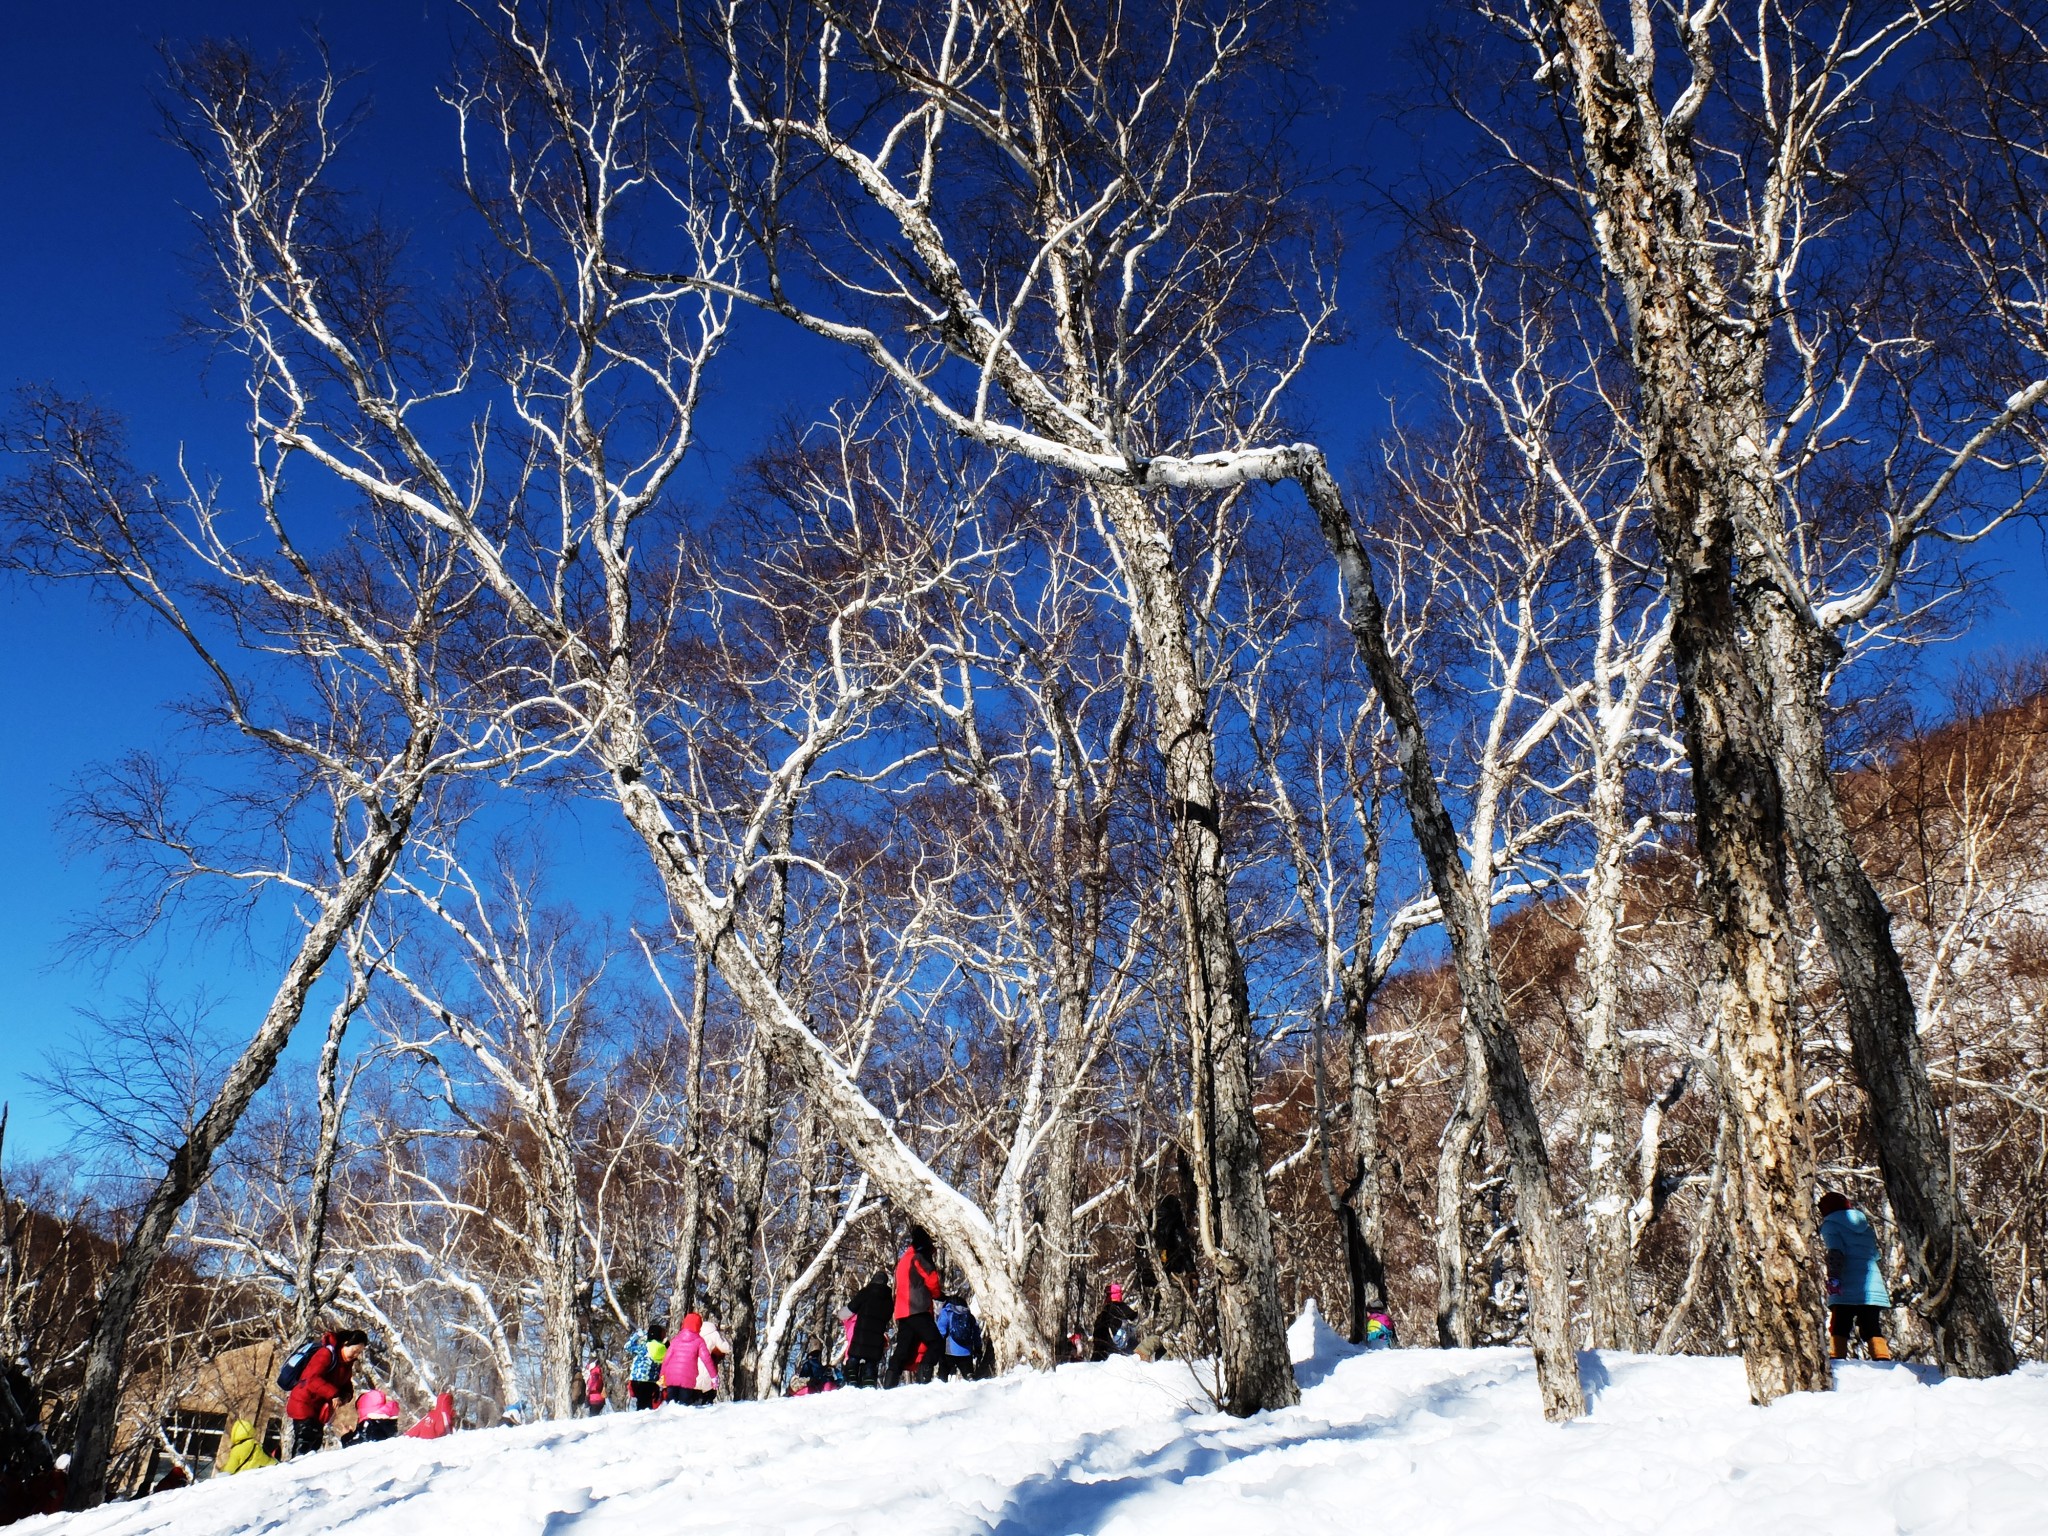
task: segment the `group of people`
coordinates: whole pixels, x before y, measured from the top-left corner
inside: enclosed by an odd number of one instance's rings
[[[945,1292],[932,1238],[922,1227],[912,1227],[892,1272],[881,1268],[839,1308],[840,1336],[829,1363],[815,1349],[806,1353],[788,1384],[793,1397],[851,1387],[879,1387],[988,1374],[990,1364],[984,1332],[964,1297]],[[343,1446],[397,1437],[401,1406],[391,1394],[371,1386],[357,1395],[354,1374],[370,1343],[362,1330],[340,1328],[296,1350],[279,1375],[291,1427],[290,1454],[295,1457],[320,1451],[338,1405],[355,1403],[355,1427],[340,1437]],[[1840,1193],[1828,1192],[1820,1200],[1822,1242],[1825,1248],[1831,1356],[1840,1360],[1859,1336],[1874,1359],[1891,1360],[1882,1317],[1891,1304],[1875,1233],[1867,1216]],[[626,1345],[629,1392],[634,1409],[707,1404],[715,1400],[730,1345],[709,1318],[691,1311],[671,1333],[655,1319],[633,1332]],[[1091,1336],[1070,1335],[1072,1359],[1102,1361],[1117,1355],[1156,1354],[1160,1341],[1147,1333],[1120,1283],[1107,1285]],[[234,1474],[275,1464],[247,1420],[237,1420],[215,1465],[220,1473]],[[442,1391],[432,1409],[403,1433],[414,1438],[438,1438],[454,1428],[453,1395]],[[587,1359],[580,1385],[584,1411],[601,1414],[609,1403],[602,1360]],[[1365,1322],[1368,1348],[1390,1348],[1396,1343],[1392,1317],[1373,1311]]]
[[[278,1385],[287,1390],[286,1415],[291,1425],[290,1454],[294,1458],[321,1450],[337,1407],[354,1403],[355,1426],[339,1437],[343,1446],[396,1438],[402,1407],[394,1395],[372,1386],[357,1394],[354,1373],[369,1347],[369,1336],[359,1328],[334,1330],[294,1351],[279,1372]],[[218,1471],[233,1473],[276,1464],[256,1439],[251,1424],[238,1420],[229,1431],[229,1449],[216,1463]],[[437,1395],[433,1407],[402,1433],[411,1438],[432,1439],[447,1435],[455,1425],[453,1393],[444,1391]]]
[[[730,1346],[712,1321],[697,1312],[687,1313],[673,1333],[665,1337],[658,1321],[651,1321],[634,1332],[627,1342],[628,1385],[634,1409],[650,1409],[664,1404],[699,1405],[714,1401],[720,1382],[719,1363],[730,1356]],[[593,1359],[586,1366],[585,1407],[590,1414],[602,1412],[607,1404],[602,1363]]]

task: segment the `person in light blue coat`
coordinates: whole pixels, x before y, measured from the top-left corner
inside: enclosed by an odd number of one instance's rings
[[[1845,1359],[1852,1334],[1862,1336],[1872,1359],[1889,1360],[1891,1356],[1884,1334],[1883,1313],[1892,1305],[1880,1260],[1877,1238],[1867,1216],[1844,1196],[1830,1190],[1820,1200],[1822,1242],[1826,1250],[1831,1358]]]

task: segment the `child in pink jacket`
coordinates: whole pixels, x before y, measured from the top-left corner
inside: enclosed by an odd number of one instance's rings
[[[667,1402],[687,1404],[705,1404],[714,1400],[718,1383],[716,1356],[726,1351],[715,1329],[707,1329],[700,1314],[693,1312],[686,1316],[670,1343],[662,1365],[661,1376]]]

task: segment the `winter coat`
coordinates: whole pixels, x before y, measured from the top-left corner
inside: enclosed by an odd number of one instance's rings
[[[595,1405],[604,1403],[607,1397],[601,1365],[593,1363],[587,1372],[585,1386],[586,1401],[590,1404]]]
[[[230,1475],[253,1469],[277,1465],[276,1459],[266,1454],[257,1438],[253,1426],[248,1420],[236,1420],[229,1431],[229,1447],[216,1461],[218,1473]]]
[[[440,1438],[448,1434],[454,1426],[454,1406],[452,1393],[444,1391],[437,1396],[432,1410],[404,1433],[406,1437],[426,1439]]]
[[[1094,1323],[1090,1358],[1095,1361],[1104,1361],[1123,1351],[1118,1348],[1115,1335],[1120,1326],[1136,1321],[1136,1310],[1127,1303],[1119,1300],[1106,1302],[1098,1313]]]
[[[335,1403],[347,1403],[353,1397],[352,1366],[343,1356],[336,1335],[330,1332],[305,1363],[299,1378],[287,1398],[287,1416],[296,1421],[318,1420],[324,1424],[330,1420]]]
[[[949,1301],[940,1306],[935,1322],[939,1332],[945,1342],[945,1354],[958,1358],[971,1358],[980,1342],[978,1324],[967,1307],[959,1302]]]
[[[666,1340],[659,1337],[652,1337],[647,1340],[647,1352],[656,1373],[648,1379],[659,1379],[659,1369],[664,1361],[668,1347]]]
[[[848,1305],[854,1316],[854,1326],[850,1336],[847,1358],[858,1361],[879,1361],[885,1351],[889,1326],[893,1314],[894,1300],[890,1288],[877,1278],[850,1297]]]
[[[666,1387],[712,1391],[719,1385],[715,1354],[701,1332],[682,1328],[669,1341],[660,1379]]]
[[[650,1382],[655,1379],[656,1363],[650,1349],[650,1341],[644,1331],[635,1331],[628,1340],[626,1349],[630,1380],[636,1382]]]
[[[1864,1212],[1852,1208],[1831,1213],[1822,1220],[1820,1230],[1823,1245],[1830,1251],[1829,1301],[1829,1305],[1891,1307],[1891,1301],[1882,1271],[1876,1237]]]
[[[914,1246],[906,1246],[897,1263],[895,1281],[894,1317],[900,1320],[915,1314],[930,1314],[941,1287],[940,1277],[927,1255],[920,1254]]]

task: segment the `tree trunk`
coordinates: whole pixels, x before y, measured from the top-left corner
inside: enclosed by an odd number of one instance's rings
[[[1186,995],[1204,1210],[1199,1225],[1217,1275],[1223,1408],[1240,1417],[1299,1400],[1286,1340],[1261,1145],[1254,1112],[1254,1064],[1249,992],[1229,906],[1209,697],[1197,669],[1188,627],[1190,607],[1164,518],[1145,495],[1125,487],[1097,486],[1094,493],[1115,528],[1134,608],[1134,623],[1153,686],[1157,738],[1165,769],[1165,791],[1174,829],[1175,889],[1185,942]]]
[[[1811,1163],[1790,997],[1789,921],[1782,863],[1783,810],[1761,698],[1745,668],[1732,585],[1732,510],[1745,493],[1727,436],[1730,400],[1745,397],[1756,357],[1745,336],[1722,335],[1695,308],[1699,294],[1715,284],[1683,125],[1667,125],[1651,83],[1616,41],[1596,0],[1551,0],[1591,178],[1601,257],[1625,299],[1649,494],[1673,619],[1672,644],[1694,792],[1704,905],[1727,969],[1719,1004],[1722,1086],[1734,1124],[1728,1200],[1736,1253],[1732,1290],[1752,1398],[1762,1404],[1795,1390],[1824,1390],[1829,1382],[1814,1243]]]
[[[1346,1028],[1351,1176],[1342,1200],[1347,1272],[1351,1295],[1350,1342],[1364,1343],[1366,1312],[1388,1308],[1389,1301],[1384,1264],[1384,1201],[1381,1170],[1380,1080],[1369,1048],[1369,1003],[1359,986],[1346,987]],[[1361,967],[1371,964],[1369,949],[1361,955]]]
[[[580,1350],[582,1330],[577,1281],[578,1234],[574,1222],[558,1207],[541,1213],[538,1230],[541,1331],[541,1409],[548,1419],[560,1420],[574,1417],[582,1390]],[[543,1174],[542,1188],[551,1204],[561,1198],[559,1173]]]
[[[341,1128],[347,1108],[347,1096],[339,1086],[340,1048],[349,1023],[368,998],[369,975],[352,948],[349,986],[332,1015],[316,1073],[320,1122],[308,1196],[306,1236],[294,1281],[294,1303],[290,1345],[310,1337],[320,1312],[330,1303],[337,1287],[322,1286],[319,1276],[330,1212],[333,1169],[338,1157]]]
[[[1476,1053],[1469,1057],[1440,1148],[1436,1188],[1437,1228],[1435,1247],[1438,1268],[1437,1333],[1440,1348],[1471,1348],[1475,1342],[1475,1321],[1470,1290],[1470,1256],[1466,1239],[1466,1203],[1473,1144],[1487,1114],[1485,1091]]]
[[[82,1386],[76,1403],[77,1429],[71,1455],[68,1502],[72,1510],[92,1509],[104,1500],[130,1335],[144,1287],[162,1255],[186,1202],[207,1182],[213,1160],[271,1074],[305,1008],[308,995],[337,946],[376,895],[404,843],[420,790],[409,784],[410,796],[379,820],[352,873],[340,884],[307,930],[257,1030],[230,1069],[220,1089],[169,1161],[101,1288]],[[422,738],[408,753],[423,760],[430,744]]]
[[[1631,1168],[1620,1142],[1628,1115],[1619,1016],[1621,984],[1619,934],[1625,870],[1623,787],[1618,766],[1604,760],[1597,767],[1591,806],[1597,853],[1585,897],[1580,967],[1588,991],[1581,1021],[1587,1103],[1584,1133],[1586,1168],[1585,1226],[1586,1236],[1585,1289],[1590,1320],[1592,1348],[1633,1351],[1639,1346],[1632,1293]]]
[[[710,963],[704,951],[699,949],[693,968],[690,1037],[687,1055],[688,1078],[685,1089],[685,1130],[683,1140],[683,1207],[677,1230],[674,1280],[670,1300],[670,1326],[672,1331],[695,1305],[703,1213],[703,1180],[701,1164],[702,1051],[708,1014]]]
[[[1031,1258],[1033,1294],[1036,1298],[1040,1332],[1056,1351],[1072,1329],[1079,1325],[1081,1306],[1078,1283],[1082,1257],[1077,1253],[1076,1192],[1081,1131],[1076,1116],[1065,1114],[1048,1139],[1039,1211],[1039,1238]]]
[[[756,1253],[777,1111],[771,1092],[770,1071],[765,1042],[757,1033],[743,1070],[739,1125],[741,1140],[731,1208],[725,1225],[719,1322],[731,1347],[730,1368],[723,1373],[733,1399],[752,1397],[755,1383],[752,1365],[757,1340]]]
[[[1692,477],[1689,456],[1679,448],[1652,465],[1652,492],[1674,618],[1673,649],[1681,693],[1708,924],[1727,966],[1718,1011],[1723,1084],[1733,1123],[1728,1202],[1736,1255],[1732,1291],[1753,1401],[1767,1403],[1788,1392],[1827,1389],[1830,1373],[1822,1336],[1810,1150],[1790,992],[1791,954],[1786,890],[1781,860],[1783,824],[1760,700],[1744,669],[1732,604],[1728,521]]]
[[[1778,769],[1796,864],[1833,959],[1849,1027],[1854,1067],[1866,1093],[1873,1139],[1909,1268],[1924,1299],[1916,1305],[1931,1330],[1943,1369],[1968,1377],[1996,1376],[2016,1369],[2017,1358],[1989,1264],[1952,1179],[1949,1148],[1929,1083],[1912,991],[1892,938],[1889,911],[1864,869],[1847,828],[1828,764],[1821,637],[1785,601],[1746,538],[1744,583],[1758,684],[1770,699]]]
[[[906,1145],[823,1040],[798,1015],[729,919],[729,910],[703,882],[684,835],[670,822],[663,801],[648,785],[638,764],[650,756],[626,728],[608,750],[631,760],[608,762],[621,812],[649,854],[672,908],[690,927],[703,957],[716,967],[743,1013],[762,1031],[794,1091],[804,1094],[831,1125],[848,1154],[898,1208],[927,1228],[964,1268],[981,1304],[981,1319],[1001,1362],[1046,1363],[1048,1358],[1018,1280],[989,1218]]]
[[[1487,1097],[1505,1133],[1514,1183],[1530,1304],[1530,1336],[1547,1418],[1556,1421],[1576,1417],[1585,1411],[1570,1323],[1569,1282],[1550,1177],[1548,1153],[1517,1039],[1508,1018],[1491,947],[1490,892],[1475,892],[1462,863],[1455,828],[1439,794],[1427,738],[1411,686],[1390,644],[1370,560],[1336,484],[1319,455],[1303,465],[1299,480],[1318,519],[1342,577],[1345,618],[1397,737],[1404,801],[1440,907],[1460,989],[1469,1050],[1485,1062]]]

